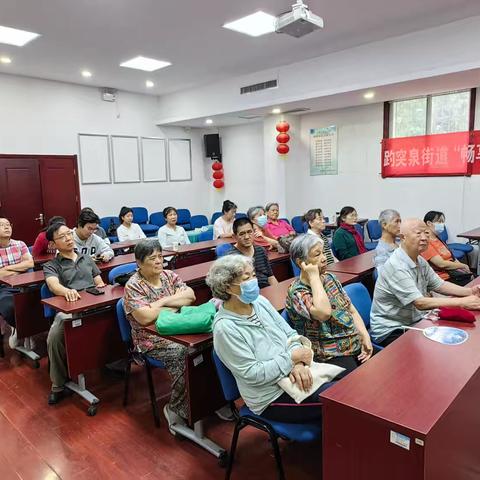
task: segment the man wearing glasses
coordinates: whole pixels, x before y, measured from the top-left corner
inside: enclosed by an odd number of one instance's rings
[[[13,226],[8,219],[0,217],[0,277],[4,277],[21,273],[26,271],[34,266],[33,259],[29,252],[28,248],[24,242],[11,239]],[[14,349],[18,345],[14,309],[14,302],[13,295],[19,291],[4,285],[0,285],[0,355],[3,356],[3,329],[6,321],[12,328],[9,343],[10,348]]]
[[[67,301],[76,301],[82,296],[78,291],[90,287],[104,287],[105,285],[100,275],[100,271],[89,254],[75,253],[74,232],[63,224],[57,223],[47,229],[46,236],[48,241],[52,241],[59,252],[55,258],[44,265],[43,269],[47,286],[54,295],[64,296]],[[71,318],[70,314],[58,312],[55,317],[47,338],[47,346],[50,363],[50,376],[52,383],[52,388],[47,403],[51,405],[58,403],[63,397],[65,393],[65,384],[68,378],[64,336],[64,320]]]

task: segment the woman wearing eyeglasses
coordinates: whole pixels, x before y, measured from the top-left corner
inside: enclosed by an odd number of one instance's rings
[[[356,210],[350,206],[346,206],[341,209],[337,222],[338,227],[334,233],[332,242],[334,251],[338,259],[341,260],[347,259],[358,255],[367,251],[362,237],[355,227],[358,217]]]

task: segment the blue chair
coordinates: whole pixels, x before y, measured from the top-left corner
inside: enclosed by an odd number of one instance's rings
[[[160,428],[160,420],[154,385],[152,375],[152,368],[165,368],[164,363],[136,350],[133,344],[131,333],[131,326],[125,315],[124,308],[124,301],[122,297],[116,304],[116,311],[118,324],[123,342],[126,344],[128,353],[126,370],[125,375],[125,383],[123,405],[126,406],[128,401],[128,394],[131,366],[135,362],[144,365],[147,376],[152,412],[154,418],[155,426]]]
[[[213,240],[213,229],[211,229],[205,232],[201,232],[198,236],[198,242],[207,241]]]
[[[280,220],[284,220],[285,221],[289,224],[290,224],[290,222],[288,218],[280,218]]]
[[[290,261],[294,277],[299,277],[301,273],[301,270],[295,262],[291,259],[290,260]]]
[[[368,331],[370,327],[371,298],[368,291],[366,287],[361,283],[353,283],[343,287],[345,291],[351,300],[353,304],[362,318],[362,319]],[[385,348],[372,342],[372,344],[377,350],[381,350]]]
[[[235,219],[244,218],[248,218],[246,214],[247,213],[236,213],[235,218]]]
[[[195,216],[191,216],[190,223],[192,229],[204,227],[202,226],[208,226],[208,220],[206,216],[204,215],[193,215]]]
[[[309,228],[309,226],[307,222],[303,222],[303,232],[301,233],[307,233],[307,232]]]
[[[374,250],[376,247],[378,243],[378,241],[376,242],[364,242],[365,246],[368,251]],[[362,239],[364,239],[364,227],[360,224],[355,224],[355,228],[360,235],[361,235]]]
[[[300,233],[298,234],[304,233],[304,227],[303,223],[302,218],[301,216],[296,216],[292,218],[291,224],[295,231],[295,232]]]
[[[239,399],[240,395],[236,381],[229,369],[225,366],[214,350],[212,354],[225,399],[230,405],[236,419],[235,427],[231,445],[228,465],[225,478],[228,480],[231,475],[239,435],[241,430],[247,426],[251,426],[260,430],[268,434],[271,442],[276,463],[279,480],[285,478],[278,442],[279,437],[289,440],[301,442],[310,442],[321,439],[321,428],[320,424],[295,424],[279,422],[265,419],[260,415],[255,414],[245,405],[238,410],[236,406],[235,401]]]
[[[181,226],[186,230],[190,230],[194,228],[191,225],[191,213],[189,209],[178,209],[177,212],[177,225]]]
[[[123,274],[129,273],[136,270],[137,266],[136,262],[131,262],[133,263],[129,263],[118,266],[109,271],[108,276],[108,282],[113,285],[115,282],[115,278],[120,275]]]
[[[367,229],[368,235],[371,241],[378,241],[382,235],[382,231],[380,223],[376,220],[369,220],[367,223]]]
[[[229,251],[233,248],[231,244],[227,243],[225,243],[223,244],[217,245],[215,249],[216,257],[217,258],[219,258],[229,253]]]
[[[46,283],[44,283],[41,288],[40,291],[40,295],[41,299],[45,299],[50,298],[54,296],[49,289]],[[52,320],[56,313],[55,309],[47,305],[43,304],[43,310],[45,318],[49,319],[50,317]]]
[[[108,234],[109,230],[112,224],[116,229],[120,225],[119,218],[114,216],[106,216],[108,217],[104,217],[100,218],[100,226],[104,229],[108,236]],[[110,235],[108,237],[112,243],[113,242],[118,241],[118,237]]]
[[[281,315],[289,325],[289,326],[293,328],[293,324],[290,318],[286,309],[284,309],[281,313]]]
[[[148,223],[148,210],[144,207],[132,207],[133,217],[133,222],[138,224],[147,237],[151,237],[156,235],[158,231],[158,225],[153,225]]]
[[[447,244],[448,248],[452,251],[456,259],[460,259],[466,254],[473,252],[473,246],[469,244],[459,243],[447,243],[448,239],[448,231],[446,225],[444,230],[439,236],[440,240]],[[463,254],[460,253],[463,252]]]
[[[214,212],[212,215],[210,224],[211,222],[212,226],[218,217],[222,216],[222,212]]]
[[[160,228],[166,224],[166,221],[164,217],[162,212],[155,212],[151,214],[150,213],[149,222],[150,224],[155,225]]]

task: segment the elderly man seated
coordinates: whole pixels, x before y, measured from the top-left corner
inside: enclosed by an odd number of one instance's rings
[[[371,335],[374,341],[382,346],[386,346],[395,340],[405,332],[403,326],[408,326],[420,320],[424,314],[423,311],[445,306],[450,307],[461,307],[472,310],[480,310],[480,285],[470,288],[458,286],[443,280],[437,275],[421,255],[428,247],[430,229],[422,220],[413,218],[402,221],[400,235],[400,248],[396,249],[384,265],[376,282],[371,313]],[[431,291],[454,297],[450,298],[443,296],[430,296]]]

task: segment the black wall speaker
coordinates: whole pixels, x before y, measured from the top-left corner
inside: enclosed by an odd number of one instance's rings
[[[204,138],[206,157],[217,157],[217,158],[221,156],[220,147],[220,141],[219,134],[205,134]]]

